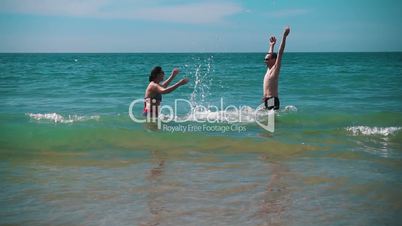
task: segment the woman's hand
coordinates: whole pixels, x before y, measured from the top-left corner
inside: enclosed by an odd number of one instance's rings
[[[172,72],[172,76],[175,76],[180,73],[180,70],[178,68],[174,68]]]
[[[180,85],[184,85],[188,83],[189,81],[189,79],[187,78],[183,78],[185,79],[181,79],[179,82]]]

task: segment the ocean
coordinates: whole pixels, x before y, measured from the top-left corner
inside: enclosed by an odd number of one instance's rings
[[[262,120],[252,117],[262,103],[262,83],[265,72],[264,53],[178,53],[92,54],[76,53],[40,54],[0,54],[0,225],[293,225],[399,225],[402,218],[402,52],[390,53],[285,53],[280,74],[279,89],[281,108],[267,119],[263,110]],[[171,93],[163,95],[163,106],[160,123],[141,123],[132,119],[130,110],[137,119],[142,119],[142,101],[151,69],[158,65],[163,67],[166,79],[175,66],[182,71],[173,82],[188,76],[190,82]],[[274,118],[274,131],[268,131],[262,124],[271,123]],[[235,120],[239,113],[244,113],[242,120]],[[138,104],[129,105],[137,100]]]

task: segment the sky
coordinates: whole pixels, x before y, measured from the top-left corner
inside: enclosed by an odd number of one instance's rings
[[[271,35],[276,35],[279,45],[285,26],[290,26],[291,32],[288,38],[286,50],[290,52],[357,52],[402,51],[402,1],[397,0],[194,0],[0,0],[0,52],[265,52],[268,48],[268,40]]]

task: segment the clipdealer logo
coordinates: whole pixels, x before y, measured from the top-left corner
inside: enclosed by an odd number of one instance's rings
[[[134,123],[156,123],[159,130],[170,132],[198,132],[202,131],[211,132],[221,132],[223,133],[231,131],[243,132],[246,131],[245,123],[255,122],[259,126],[265,130],[273,133],[275,130],[275,114],[274,110],[266,110],[263,103],[255,109],[245,105],[239,106],[231,105],[224,107],[224,102],[222,97],[220,100],[220,106],[212,105],[205,106],[201,105],[194,106],[191,102],[185,99],[175,99],[173,106],[167,105],[161,105],[159,108],[159,112],[167,112],[167,114],[157,116],[156,113],[158,110],[156,106],[151,106],[154,108],[145,116],[139,113],[134,115],[134,109],[136,105],[144,106],[144,99],[137,99],[132,101],[129,106],[129,116]],[[183,106],[182,104],[187,104],[191,110],[184,116],[177,116],[179,104]]]

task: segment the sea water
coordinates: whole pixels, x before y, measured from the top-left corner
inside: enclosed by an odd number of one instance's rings
[[[283,60],[279,84],[281,109],[275,113],[275,132],[266,131],[251,115],[262,103],[262,82],[266,70],[263,53],[91,54],[0,54],[0,224],[53,225],[298,225],[398,225],[402,219],[402,53],[286,53]],[[135,122],[129,117],[129,106],[135,100],[143,99],[151,68],[162,65],[166,79],[175,66],[182,71],[173,82],[187,76],[191,82],[169,94],[163,95],[163,106],[174,106],[176,99],[186,100],[175,112],[163,112],[161,117],[187,120],[181,123],[166,120],[160,128],[147,124]],[[236,118],[235,108],[222,112],[229,105],[240,108],[245,117],[241,122],[225,121],[227,114]],[[138,104],[131,109],[135,116],[141,117],[143,104]]]

